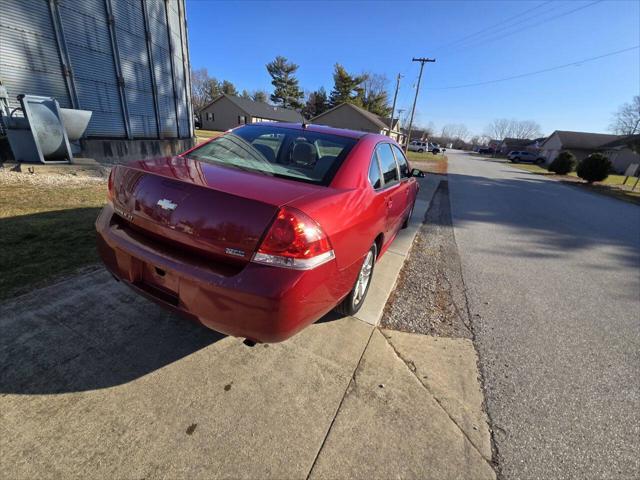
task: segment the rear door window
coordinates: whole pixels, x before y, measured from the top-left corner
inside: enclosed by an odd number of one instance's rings
[[[380,164],[385,185],[389,185],[398,182],[398,170],[395,158],[391,149],[391,145],[387,143],[377,145],[376,149],[376,153],[380,162]]]
[[[400,173],[400,178],[409,178],[409,166],[406,158],[401,150],[395,145],[391,145],[397,161],[399,167]]]
[[[381,174],[378,161],[376,156],[374,155],[371,160],[368,175],[369,181],[374,189],[378,189],[381,188],[382,184]]]

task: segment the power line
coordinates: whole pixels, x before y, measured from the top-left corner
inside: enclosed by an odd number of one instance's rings
[[[507,18],[495,24],[493,24],[485,28],[470,34],[457,40],[447,43],[436,48],[438,50],[452,46],[480,34],[493,29],[507,22],[522,16],[530,12],[538,9],[548,4],[552,3],[553,0],[547,0],[547,1],[525,10],[520,13]]]
[[[524,22],[518,22],[503,30],[503,32],[496,32],[499,34],[481,39],[475,44],[473,39],[470,44],[464,45],[457,45],[453,50],[458,50],[462,48],[467,48],[474,47],[510,36],[515,35],[527,30],[556,19],[561,18],[594,5],[602,2],[604,0],[597,0],[590,3],[561,13],[529,24],[524,26],[516,26]],[[513,27],[517,27],[514,30]]]
[[[636,45],[636,46],[615,51],[569,63],[535,71],[498,79],[474,83],[442,87],[434,87],[429,90],[438,90],[455,89],[473,87],[502,82],[548,72],[572,66],[580,65],[584,63],[619,54],[634,50],[639,49],[640,45]]]

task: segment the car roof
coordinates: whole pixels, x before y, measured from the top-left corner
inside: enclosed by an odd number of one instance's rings
[[[266,126],[284,128],[302,131],[309,131],[318,133],[322,133],[358,139],[368,135],[375,136],[380,136],[385,138],[389,138],[382,135],[379,135],[366,132],[330,127],[322,125],[278,122],[257,122],[244,125],[244,127],[259,126]]]

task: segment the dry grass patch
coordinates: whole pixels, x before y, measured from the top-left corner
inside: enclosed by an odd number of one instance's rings
[[[106,178],[89,176],[32,174],[11,172],[0,170],[0,266],[0,299],[8,298],[21,293],[37,285],[46,283],[98,261],[95,245],[94,221],[105,202],[107,193]]]

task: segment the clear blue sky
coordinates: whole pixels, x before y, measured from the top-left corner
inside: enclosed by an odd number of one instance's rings
[[[298,76],[302,89],[310,91],[322,86],[331,91],[333,66],[338,61],[350,72],[372,71],[389,77],[389,90],[397,73],[403,74],[399,98],[399,108],[410,108],[419,66],[411,61],[412,56],[436,57],[437,63],[426,65],[417,108],[419,125],[433,122],[438,129],[448,123],[464,123],[473,133],[481,133],[493,118],[531,119],[538,122],[546,135],[557,129],[600,132],[606,132],[613,112],[640,93],[640,50],[634,50],[575,66],[498,83],[458,89],[439,88],[488,81],[549,68],[640,45],[640,1],[602,1],[589,6],[593,0],[555,1],[367,2],[314,2],[220,1],[186,0],[192,68],[206,67],[212,76],[232,81],[239,90],[271,89],[270,78],[264,66],[277,55],[283,55],[300,66]],[[481,30],[486,31],[464,39]]]

